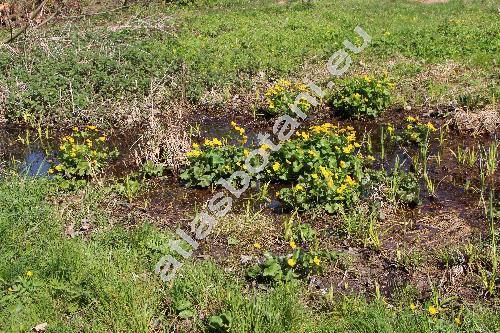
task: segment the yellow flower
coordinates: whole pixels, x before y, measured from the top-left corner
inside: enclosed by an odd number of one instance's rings
[[[264,151],[268,150],[269,148],[270,150],[270,146],[266,145],[268,144],[265,144],[261,145],[260,149]]]
[[[53,174],[54,172],[54,171],[51,167],[48,171],[49,174]]]
[[[410,309],[413,311],[415,311],[417,307],[414,303],[411,303],[410,305]]]
[[[313,260],[314,263],[319,266],[321,262],[321,261],[316,255]]]
[[[346,162],[342,161],[341,160],[339,164],[341,168],[345,168],[346,166]]]
[[[55,166],[55,170],[60,171],[64,168],[62,166],[61,164],[57,164],[59,165]]]
[[[192,146],[192,148],[196,150],[200,148],[199,144],[195,143],[193,143]]]
[[[72,130],[76,132],[77,131],[79,130],[78,127],[73,127],[73,129]]]
[[[312,156],[317,158],[318,156],[319,158],[319,153],[313,150],[309,150],[308,153]]]
[[[369,161],[375,161],[375,157],[371,155],[369,155],[365,158]]]
[[[8,290],[9,293],[12,293],[13,292],[13,288],[9,287]]]
[[[393,135],[394,131],[394,127],[392,125],[388,125],[387,130],[390,135]]]
[[[353,94],[353,96],[356,100],[357,99],[361,98],[361,95],[358,93],[354,93],[356,94]]]
[[[289,243],[291,248],[294,249],[297,247],[295,242],[292,240],[293,241],[289,241],[291,242]]]
[[[27,271],[26,274],[26,276],[30,277],[33,276],[33,272],[31,271]]]
[[[102,136],[98,138],[100,139],[99,140],[102,142],[104,142],[106,140],[106,136]]]
[[[87,145],[90,149],[91,148],[93,144],[91,140],[87,139],[86,140]]]
[[[279,162],[275,162],[272,167],[274,171],[278,171],[280,168],[280,164]]]
[[[248,136],[244,135],[242,135],[242,144],[245,144],[248,140]]]
[[[372,81],[372,77],[365,75],[364,78],[365,81],[369,83]]]
[[[97,128],[97,127],[92,125],[88,125],[87,128],[91,130],[96,130]]]
[[[280,196],[280,192],[277,191],[275,194],[276,197],[279,197]]]
[[[455,317],[454,320],[457,326],[460,326],[462,322],[460,317]]]
[[[407,121],[412,122],[416,122],[417,120],[416,118],[412,116],[408,116],[406,119]]]
[[[207,139],[206,138],[204,144],[207,146],[211,147],[220,146],[222,145],[222,142],[217,138],[215,138],[211,140]]]
[[[355,185],[357,183],[349,176],[351,175],[347,175],[345,179],[345,183],[350,186],[351,186],[351,187]]]
[[[66,145],[62,144],[64,145],[60,145],[59,149],[60,147],[60,150],[64,151],[66,149]]]
[[[332,179],[330,177],[327,182],[327,186],[331,189],[333,189],[334,185],[334,183]]]
[[[432,131],[436,131],[437,130],[431,122],[428,122],[427,125],[426,125],[428,129]]]
[[[243,152],[245,157],[247,157],[249,154],[250,153],[248,149],[244,149],[244,151]]]
[[[298,184],[295,186],[295,190],[304,190],[304,187],[302,185]]]
[[[314,179],[318,179],[318,175],[316,173],[312,173],[314,174],[311,174],[311,177]]]
[[[74,143],[75,141],[73,137],[69,136],[68,135],[67,139],[70,143]]]
[[[332,174],[332,172],[324,167],[322,166],[319,167],[322,174],[325,178],[327,178],[331,176]]]
[[[354,146],[350,144],[350,145],[347,146],[343,148],[343,152],[346,154],[352,153],[351,152],[354,148]]]
[[[76,157],[76,153],[73,152],[69,155],[72,157]]]
[[[296,260],[292,258],[289,258],[287,261],[288,265],[292,267],[296,265]]]
[[[193,150],[186,153],[187,158],[188,157],[197,157],[201,155],[202,154],[200,150]]]
[[[345,190],[346,189],[346,185],[344,184],[342,184],[338,189],[337,187],[337,192],[338,194],[342,194]]]
[[[302,132],[301,135],[304,140],[308,140],[310,136],[309,135],[308,133],[304,132]]]
[[[405,127],[409,130],[413,129],[413,126],[408,124],[408,125]]]
[[[428,311],[430,315],[435,315],[439,312],[438,309],[431,305],[428,307]]]
[[[261,248],[261,244],[259,243],[255,243],[253,244],[254,248],[259,249]]]
[[[360,146],[362,145],[357,142],[355,142],[354,145],[354,147],[358,148],[362,147]]]

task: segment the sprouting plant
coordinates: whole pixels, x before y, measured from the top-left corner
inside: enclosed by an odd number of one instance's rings
[[[373,148],[371,136],[371,132],[370,132],[364,135],[363,143],[364,142],[366,142],[366,146],[368,153],[372,154],[373,152]]]
[[[439,127],[439,146],[442,150],[442,147],[444,147],[444,144],[446,140],[445,137],[445,135],[448,130],[448,126],[446,125]]]
[[[457,148],[457,152],[454,152],[454,151],[450,149],[450,150],[452,154],[456,159],[458,163],[462,165],[466,165],[466,164],[471,167],[475,165],[479,157],[474,146],[471,148],[467,147],[463,148],[459,146]]]
[[[489,147],[488,151],[486,151],[486,148],[483,148],[484,155],[486,156],[486,172],[488,176],[492,176],[496,171],[498,163],[497,154],[497,150],[499,143],[497,142],[492,142]]]
[[[436,156],[435,154],[435,159],[438,166],[441,166],[442,159],[441,154],[441,152],[437,152]]]
[[[479,172],[480,183],[480,187],[481,197],[480,202],[484,201],[484,194],[486,187],[486,175],[485,168],[484,164],[485,164],[483,160],[483,156],[480,156],[479,161],[479,168],[480,174]]]
[[[453,151],[450,147],[450,151],[457,161],[457,163],[463,165],[465,162],[465,150],[459,146],[458,145],[456,153],[455,151]]]
[[[496,290],[497,286],[497,267],[498,263],[496,241],[496,236],[497,230],[495,226],[495,216],[496,218],[498,213],[495,209],[493,202],[494,194],[492,190],[489,197],[487,211],[487,216],[489,223],[489,229],[491,241],[489,257],[491,268],[491,272],[489,272],[484,269],[481,270],[481,273],[483,281],[483,285],[490,295],[495,295]]]
[[[447,297],[443,297],[440,292],[430,280],[431,296],[429,300],[430,304],[428,306],[428,310],[431,315],[435,315],[439,313],[443,312],[449,309],[451,304],[458,298],[455,296]]]
[[[381,159],[384,160],[385,156],[385,135],[384,128],[382,125],[381,130],[380,138],[381,150]]]
[[[423,261],[423,257],[421,253],[417,250],[410,250],[405,247],[398,247],[396,251],[396,256],[395,260],[398,267],[407,271],[412,271],[410,270],[415,269],[421,265]]]
[[[382,244],[380,237],[378,228],[377,219],[375,215],[371,214],[369,219],[368,232],[367,238],[366,238],[364,242],[364,246],[367,246],[372,248],[377,251],[379,250]]]
[[[288,241],[292,240],[293,234],[293,227],[295,218],[299,218],[297,210],[295,210],[290,216],[290,218],[286,219],[285,220],[283,225],[284,229],[284,238],[287,242]]]
[[[436,189],[435,182],[429,177],[427,173],[426,172],[423,176],[427,187],[428,194],[430,197],[434,197],[436,196],[435,193]]]
[[[201,134],[201,128],[200,124],[196,123],[194,124],[189,124],[188,127],[188,132],[190,137],[199,137]]]
[[[427,131],[425,135],[425,136],[424,140],[420,146],[420,152],[422,159],[423,172],[424,178],[427,174],[428,168],[428,152],[430,147],[429,138],[429,132]]]
[[[118,194],[122,195],[123,196],[131,203],[132,201],[137,195],[141,189],[141,185],[140,181],[136,180],[134,176],[128,175],[121,181],[116,183],[114,187]]]

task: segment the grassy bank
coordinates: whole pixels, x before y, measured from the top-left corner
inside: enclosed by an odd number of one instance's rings
[[[388,72],[395,82],[406,82],[400,86],[400,103],[414,105],[426,103],[441,104],[459,100],[462,95],[479,94],[481,99],[490,103],[498,98],[498,89],[492,82],[498,74],[494,64],[498,53],[496,9],[493,1],[468,2],[457,1],[429,6],[413,1],[355,1],[338,2],[322,0],[309,4],[294,2],[283,4],[272,1],[209,1],[187,6],[136,5],[124,10],[82,19],[58,22],[30,33],[0,53],[0,83],[4,96],[3,113],[9,119],[41,119],[45,122],[74,123],[84,120],[107,123],[129,117],[133,104],[143,100],[159,87],[164,87],[167,101],[188,99],[195,104],[225,105],[235,93],[252,96],[264,83],[279,77],[307,75],[317,82],[325,78],[325,61],[340,48],[344,38],[355,38],[353,29],[359,24],[374,38],[370,46],[358,59],[363,65],[353,66],[360,72]]]
[[[72,239],[68,234],[67,227],[51,203],[60,196],[53,191],[50,182],[42,180],[25,180],[14,177],[0,180],[0,229],[2,235],[0,269],[0,329],[6,332],[24,332],[41,323],[49,323],[47,332],[106,331],[126,332],[176,331],[183,332],[204,331],[208,329],[210,316],[225,314],[225,318],[231,318],[232,332],[405,332],[492,332],[500,325],[497,311],[473,305],[463,306],[460,316],[461,325],[456,324],[453,315],[431,316],[423,304],[413,311],[409,305],[413,300],[405,298],[389,301],[368,295],[371,301],[367,302],[365,296],[351,297],[334,296],[306,287],[300,282],[280,285],[270,290],[261,290],[247,285],[242,278],[209,261],[198,261],[185,267],[172,285],[163,285],[153,272],[156,261],[167,248],[168,233],[144,221],[129,229],[113,225],[112,220],[104,219],[98,227],[93,225],[92,230]],[[83,205],[71,212],[76,217],[88,212],[88,207]],[[88,192],[96,191],[89,187]]]

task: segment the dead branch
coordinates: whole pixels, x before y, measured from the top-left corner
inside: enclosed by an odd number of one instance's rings
[[[35,19],[40,13],[42,9],[47,2],[49,0],[45,0],[41,2],[40,3],[36,9],[32,12],[27,21],[25,25],[21,28],[14,34],[11,35],[7,40],[2,43],[2,45],[10,43],[16,39],[27,30],[29,26],[31,21]],[[47,20],[43,21],[41,25],[42,25],[48,22],[48,20],[52,19],[55,15],[52,16],[52,17]]]

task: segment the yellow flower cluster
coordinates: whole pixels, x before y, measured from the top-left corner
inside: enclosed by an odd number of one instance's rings
[[[268,104],[269,109],[275,109],[276,107],[277,98],[283,97],[288,94],[293,95],[298,93],[307,91],[308,90],[307,86],[300,82],[292,83],[290,80],[280,79],[278,82],[267,89],[264,95]],[[311,105],[305,100],[303,99],[298,103],[303,106],[308,107]]]
[[[208,139],[205,139],[204,144],[205,146],[212,147],[222,146],[224,144],[217,138],[213,138],[212,140]]]
[[[339,128],[338,127],[333,125],[330,123],[325,123],[321,125],[315,125],[310,127],[311,132],[316,134],[323,133],[331,133],[333,129]]]
[[[235,131],[239,133],[239,134],[242,138],[242,144],[244,144],[247,142],[248,138],[245,134],[245,129],[239,126],[236,122],[232,121],[231,124],[231,125]]]
[[[202,155],[202,150],[201,152],[199,144],[195,143],[193,143],[192,146],[192,150],[186,153],[186,156],[189,157],[198,157]]]

